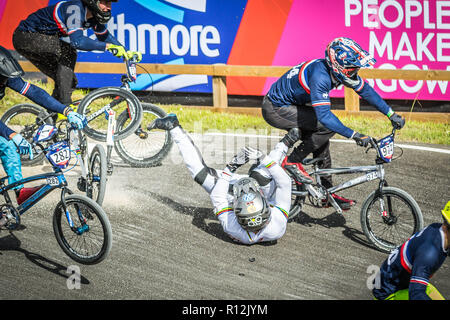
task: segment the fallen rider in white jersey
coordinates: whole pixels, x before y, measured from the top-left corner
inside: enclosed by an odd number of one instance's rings
[[[277,240],[283,236],[285,232],[291,203],[291,179],[280,165],[288,150],[300,138],[298,129],[292,129],[275,147],[267,157],[261,151],[247,147],[238,152],[224,170],[218,170],[208,167],[193,142],[180,125],[175,114],[170,114],[164,118],[158,118],[149,125],[148,130],[161,129],[168,130],[179,149],[183,159],[193,179],[205,189],[209,194],[217,216],[224,230],[233,240],[245,244],[252,244],[260,242]],[[238,168],[250,160],[256,160],[260,162],[253,172],[266,181],[262,187],[254,178],[248,176],[235,173]]]

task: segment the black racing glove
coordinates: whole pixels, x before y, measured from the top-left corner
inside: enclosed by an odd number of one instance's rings
[[[230,171],[234,173],[238,168],[245,164],[250,160],[257,160],[261,159],[264,155],[262,152],[256,149],[249,147],[244,147],[244,148],[240,150],[226,166]]]
[[[396,129],[402,129],[405,124],[405,118],[402,118],[399,114],[395,113],[394,113],[388,118],[391,120],[392,126]]]
[[[352,137],[356,142],[356,143],[358,146],[367,147],[369,144],[371,140],[371,137],[369,136],[363,135],[357,132],[355,132]]]
[[[301,139],[301,132],[299,128],[291,128],[288,132],[280,141],[284,143],[288,148],[291,148],[297,141]]]

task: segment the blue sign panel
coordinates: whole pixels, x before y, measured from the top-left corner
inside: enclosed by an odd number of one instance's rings
[[[212,0],[121,0],[112,4],[112,17],[108,24],[108,30],[129,50],[140,51],[143,55],[142,63],[193,64],[206,64],[227,63],[228,58],[248,0],[230,0],[224,1]],[[140,73],[132,88],[138,90],[196,92],[212,92],[212,85],[210,77],[203,75],[165,75]],[[80,87],[87,87],[91,88],[114,85],[119,85],[121,75],[107,74],[77,74]],[[110,52],[83,52],[79,51],[78,62],[120,62]],[[86,30],[86,35],[95,39],[92,30]],[[55,4],[58,0],[51,0],[49,4]]]

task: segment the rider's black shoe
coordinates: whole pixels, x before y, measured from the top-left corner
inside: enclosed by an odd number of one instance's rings
[[[180,125],[177,117],[176,114],[170,113],[172,114],[170,114],[163,118],[158,118],[153,121],[147,128],[149,130],[155,129],[170,130]]]

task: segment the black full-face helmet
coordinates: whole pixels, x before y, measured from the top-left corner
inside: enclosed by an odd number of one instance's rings
[[[15,78],[20,77],[24,75],[24,72],[22,68],[18,62],[7,49],[1,46],[0,47],[0,78]]]
[[[105,24],[110,20],[111,16],[111,12],[109,11],[105,11],[101,10],[99,5],[100,1],[101,0],[82,0],[86,7],[90,10],[94,17],[99,23],[104,24]],[[108,2],[118,2],[118,0],[108,0]]]

